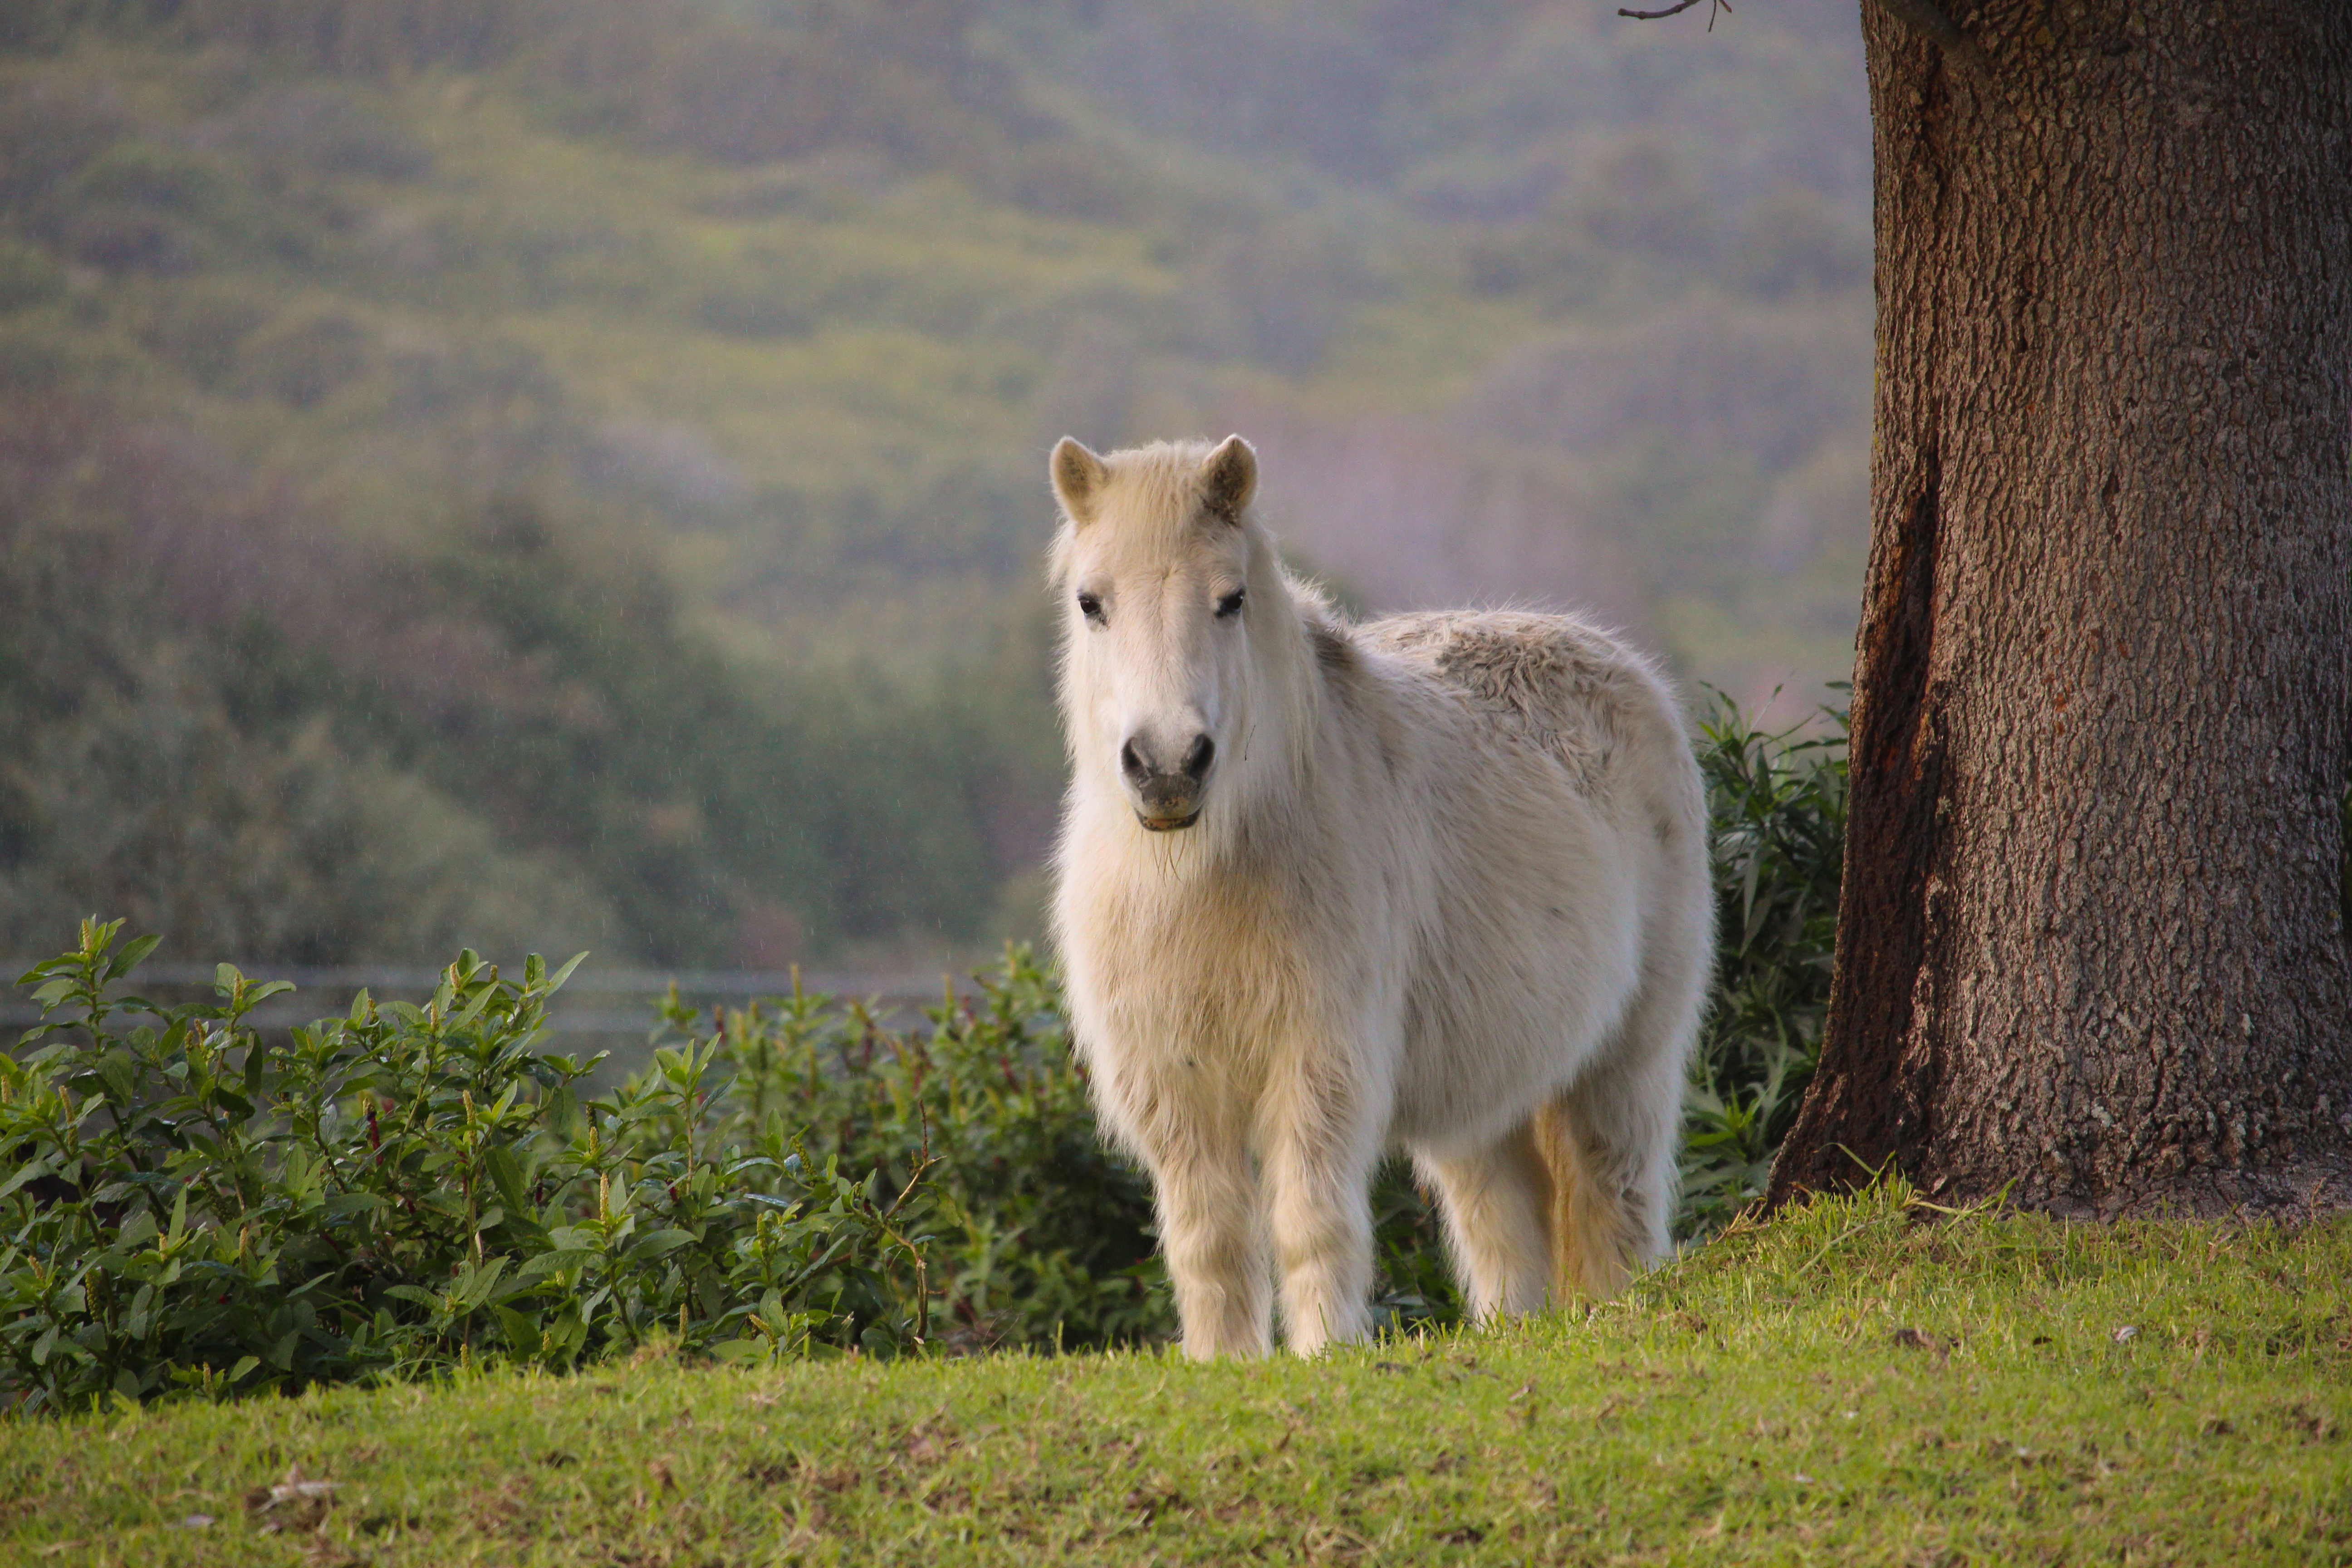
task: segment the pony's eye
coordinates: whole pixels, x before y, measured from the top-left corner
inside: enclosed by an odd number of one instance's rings
[[[1245,595],[1245,590],[1237,588],[1218,599],[1215,608],[1215,615],[1220,618],[1230,618],[1237,615],[1242,609]]]
[[[1076,603],[1083,616],[1088,622],[1102,626],[1106,621],[1099,598],[1094,594],[1082,592],[1076,595]]]

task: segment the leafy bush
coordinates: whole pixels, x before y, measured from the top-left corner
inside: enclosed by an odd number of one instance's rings
[[[565,975],[530,960],[518,984],[467,952],[425,1005],[370,1000],[273,1043],[247,1021],[256,1005],[282,990],[221,966],[218,1002],[165,1008],[114,993],[155,940],[114,946],[121,923],[85,922],[78,948],[26,975],[48,1020],[26,1038],[52,1042],[0,1063],[0,1142],[16,1168],[0,1190],[0,1387],[26,1407],[425,1373],[475,1358],[566,1366],[667,1333],[684,1349],[728,1359],[1150,1342],[1175,1329],[1145,1177],[1102,1144],[1052,977],[1018,946],[970,999],[950,994],[913,1030],[887,1028],[867,1007],[805,992],[741,1008],[663,1005],[648,1069],[601,1098],[579,1092],[593,1065],[538,1048],[548,1001]],[[1826,1000],[1844,813],[1843,723],[1809,739],[1759,731],[1727,702],[1705,727],[1701,753],[1713,816],[1721,960],[1689,1100],[1681,1235],[1702,1238],[1758,1196],[1816,1056]],[[1374,1191],[1383,1317],[1396,1324],[1452,1321],[1461,1311],[1429,1201],[1391,1164]]]
[[[924,1172],[917,1202],[932,1239],[929,1272],[940,1336],[948,1346],[1104,1344],[1164,1336],[1174,1321],[1155,1246],[1149,1181],[1102,1143],[1053,979],[1017,945],[971,1000],[949,995],[927,1013],[929,1027],[894,1033],[863,1006],[798,990],[771,1005],[697,1012],[670,1004],[664,1021],[684,1052],[716,1058],[733,1075],[724,1093],[735,1125],[761,1125],[779,1119],[800,1129],[810,1157],[876,1173],[882,1186],[905,1186]]]
[[[121,924],[86,921],[78,948],[26,975],[48,1019],[27,1037],[64,1037],[0,1064],[0,1142],[15,1168],[0,1190],[0,1388],[19,1410],[66,1408],[110,1394],[211,1394],[420,1373],[487,1357],[562,1368],[670,1331],[688,1346],[733,1360],[786,1357],[851,1346],[887,1355],[920,1334],[923,1238],[907,1234],[908,1202],[803,1153],[772,1113],[761,1124],[710,1125],[712,1049],[658,1050],[651,1069],[610,1096],[582,1100],[574,1088],[593,1065],[537,1048],[547,1002],[565,975],[531,958],[518,984],[467,952],[424,1005],[356,998],[348,1016],[294,1029],[283,1045],[255,1031],[247,1015],[286,984],[257,984],[222,965],[218,1002],[163,1008],[114,992],[156,939],[114,946]]]
[[[1815,1065],[1827,1008],[1843,851],[1847,779],[1845,711],[1823,710],[1829,726],[1811,735],[1758,731],[1728,700],[1719,700],[1716,713],[1703,724],[1698,754],[1707,786],[1717,904],[1717,968],[1685,1109],[1684,1192],[1676,1232],[1688,1239],[1707,1236],[1762,1194],[1774,1154],[1790,1127]]]

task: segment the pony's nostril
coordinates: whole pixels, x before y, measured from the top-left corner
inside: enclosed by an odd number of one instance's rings
[[[1119,755],[1122,771],[1127,779],[1139,788],[1151,775],[1152,771],[1139,752],[1133,740],[1129,739],[1122,744]]]
[[[1197,736],[1185,754],[1181,771],[1196,783],[1204,776],[1213,759],[1215,749],[1214,742],[1206,733]]]

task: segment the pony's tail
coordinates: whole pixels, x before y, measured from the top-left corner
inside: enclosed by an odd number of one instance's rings
[[[1536,1143],[1550,1177],[1550,1296],[1557,1305],[1579,1300],[1606,1300],[1622,1289],[1649,1250],[1648,1224],[1636,1195],[1612,1176],[1611,1143],[1586,1124],[1588,1111],[1570,1091],[1561,1091],[1538,1110],[1533,1121]]]

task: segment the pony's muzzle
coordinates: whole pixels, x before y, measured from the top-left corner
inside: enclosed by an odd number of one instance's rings
[[[1136,797],[1139,820],[1150,831],[1172,831],[1191,826],[1199,817],[1205,779],[1215,757],[1215,743],[1206,733],[1194,734],[1173,770],[1162,766],[1142,736],[1130,736],[1120,747],[1121,772]]]

